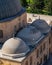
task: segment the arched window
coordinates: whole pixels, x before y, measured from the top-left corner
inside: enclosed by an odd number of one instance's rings
[[[30,58],[30,65],[32,65],[32,60],[33,62],[32,57],[32,55]]]
[[[40,65],[42,65],[42,57],[40,60]]]
[[[28,65],[28,61],[26,61],[25,65]]]
[[[3,32],[4,31],[0,30],[0,38],[3,38]]]
[[[39,65],[39,62],[37,62],[37,65]]]

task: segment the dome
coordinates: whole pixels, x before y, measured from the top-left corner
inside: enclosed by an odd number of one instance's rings
[[[17,37],[18,37],[24,40],[27,44],[28,45],[33,45],[31,46],[35,45],[36,41],[42,37],[42,33],[34,27],[33,26],[29,26],[25,28],[20,31],[17,35]]]
[[[12,17],[17,15],[22,9],[22,7],[20,3],[20,0],[0,0],[0,20]]]
[[[43,33],[44,33],[44,34],[49,32],[50,30],[50,26],[45,22],[47,21],[40,19],[35,20],[31,25],[34,26]]]
[[[15,55],[15,54],[19,56],[20,54],[20,56],[25,55],[28,51],[29,53],[29,48],[25,43],[24,41],[19,38],[12,38],[8,40],[4,43],[4,44],[1,50],[3,54],[11,55]]]

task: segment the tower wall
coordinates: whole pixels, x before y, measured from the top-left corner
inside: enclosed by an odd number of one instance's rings
[[[15,18],[12,20],[5,22],[0,23],[0,32],[2,29],[2,33],[1,31],[0,33],[2,36],[0,38],[0,42],[4,42],[8,39],[12,37],[15,31],[14,30],[14,26],[16,31],[17,31],[21,28],[25,26],[26,26],[27,22],[26,19],[27,21],[26,17],[27,19],[26,12],[20,16]]]

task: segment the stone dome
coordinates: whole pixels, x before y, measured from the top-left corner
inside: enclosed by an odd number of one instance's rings
[[[22,9],[22,7],[20,3],[20,0],[0,0],[0,20],[12,17],[18,14]]]
[[[18,37],[24,40],[27,44],[28,45],[33,45],[31,46],[35,45],[36,41],[37,41],[42,37],[42,33],[34,27],[33,26],[29,26],[25,28],[20,31],[17,35],[17,37]]]
[[[25,43],[24,41],[19,38],[12,38],[8,40],[4,43],[4,44],[1,50],[2,53],[8,55],[12,55],[13,57],[16,53],[17,56],[22,56],[26,54],[28,51],[29,53],[29,48]]]
[[[34,26],[43,33],[45,34],[49,32],[50,30],[50,26],[45,22],[47,21],[40,19],[35,20],[31,25]]]

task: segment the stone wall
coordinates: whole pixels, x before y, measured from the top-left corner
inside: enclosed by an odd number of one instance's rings
[[[22,65],[37,65],[41,63],[44,64],[45,60],[45,56],[47,60],[49,57],[49,36],[47,37],[40,42],[36,49],[33,50],[35,51],[31,51],[33,52],[29,54],[25,60],[23,60]],[[42,52],[40,54],[41,48],[42,46]],[[43,48],[44,46],[45,44],[45,48]],[[29,59],[32,58],[31,60]],[[38,52],[39,53],[37,53],[37,52]],[[37,55],[38,54],[38,57]],[[41,59],[42,59],[42,60],[41,61]]]

